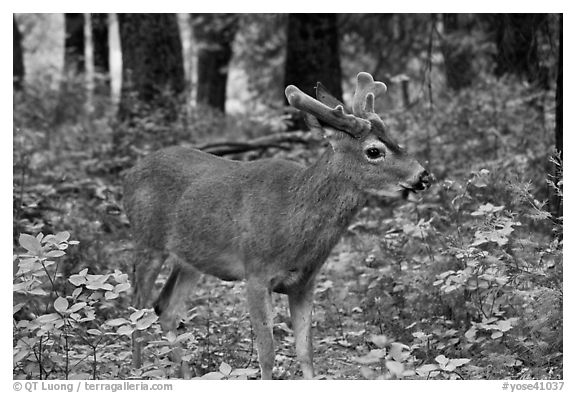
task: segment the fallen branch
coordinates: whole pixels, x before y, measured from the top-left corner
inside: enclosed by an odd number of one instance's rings
[[[306,144],[318,139],[313,137],[311,133],[307,131],[296,131],[288,133],[278,133],[257,138],[245,142],[227,141],[215,142],[202,145],[196,147],[197,149],[219,156],[231,154],[242,153],[250,151],[265,150],[271,148],[275,148],[283,150],[290,150],[290,144]]]

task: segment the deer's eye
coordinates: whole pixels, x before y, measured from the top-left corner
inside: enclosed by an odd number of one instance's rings
[[[366,155],[369,159],[374,160],[385,156],[385,155],[384,151],[378,148],[374,147],[371,147],[367,149],[366,148],[365,153]]]

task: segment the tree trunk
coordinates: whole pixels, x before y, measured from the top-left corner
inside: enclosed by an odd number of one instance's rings
[[[559,52],[557,70],[556,102],[556,115],[555,140],[556,150],[560,152],[560,157],[563,158],[563,112],[562,108],[563,102],[563,64],[562,66],[563,58],[563,26],[562,13],[559,16]]]
[[[548,81],[546,69],[540,65],[538,54],[538,43],[537,34],[546,21],[546,14],[493,14],[488,16],[491,28],[494,32],[494,39],[497,49],[495,75],[500,76],[510,73],[526,77],[529,82],[544,89],[548,88]]]
[[[108,14],[104,13],[91,13],[92,29],[92,34],[94,58],[95,71],[101,74],[108,75],[110,70],[109,63],[108,24]]]
[[[234,14],[194,14],[191,19],[193,26],[194,35],[198,42],[197,89],[196,102],[221,110],[225,112],[226,91],[229,63],[232,57],[232,45],[238,26],[238,16]]]
[[[85,64],[84,59],[84,15],[80,13],[65,13],[65,50],[64,65],[66,73],[83,73]]]
[[[559,52],[557,70],[557,79],[555,103],[556,105],[555,117],[556,122],[555,127],[555,148],[559,153],[561,161],[563,158],[563,67],[562,63],[563,59],[563,24],[562,13],[559,16]],[[553,211],[557,218],[563,216],[562,199],[560,196],[555,194],[553,198]],[[557,185],[561,178],[562,168],[556,168],[555,178],[555,182]]]
[[[94,107],[94,96],[95,80],[94,57],[94,52],[92,30],[92,19],[89,13],[84,13],[84,39],[85,37],[84,46],[85,50],[84,55],[84,60],[85,64],[84,71],[86,95],[85,109],[87,114],[93,113]]]
[[[444,59],[446,83],[448,87],[457,90],[470,86],[474,79],[474,74],[472,64],[474,60],[474,48],[462,39],[463,35],[462,28],[460,21],[461,14],[442,14],[444,30],[444,34],[441,47]]]
[[[288,18],[287,39],[287,48],[285,68],[285,85],[293,84],[309,95],[315,96],[314,88],[317,82],[322,82],[335,97],[342,101],[341,71],[339,55],[339,42],[337,22],[337,14],[303,14],[289,14]]]
[[[126,120],[149,108],[158,109],[163,108],[167,119],[173,119],[177,115],[181,101],[181,95],[185,87],[182,48],[177,19],[175,14],[118,14],[119,27],[122,52],[122,84],[119,116],[121,120]]]
[[[25,72],[23,57],[22,42],[22,37],[14,16],[13,17],[13,90],[22,90]]]

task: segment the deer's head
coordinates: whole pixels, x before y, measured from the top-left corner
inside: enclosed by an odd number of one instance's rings
[[[285,93],[290,104],[306,114],[308,124],[315,128],[321,128],[332,146],[334,163],[344,175],[355,181],[361,190],[388,195],[406,194],[429,188],[430,176],[417,160],[413,157],[393,139],[387,127],[374,109],[375,97],[388,90],[383,82],[375,82],[370,74],[362,72],[357,75],[357,83],[352,105],[352,114],[346,111],[343,104],[334,98],[319,82],[316,89],[316,100],[291,85],[286,88]]]

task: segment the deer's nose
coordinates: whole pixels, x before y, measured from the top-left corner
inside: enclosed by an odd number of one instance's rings
[[[413,187],[417,190],[424,190],[430,187],[430,185],[433,180],[433,175],[429,174],[425,169],[420,175],[417,184]]]

